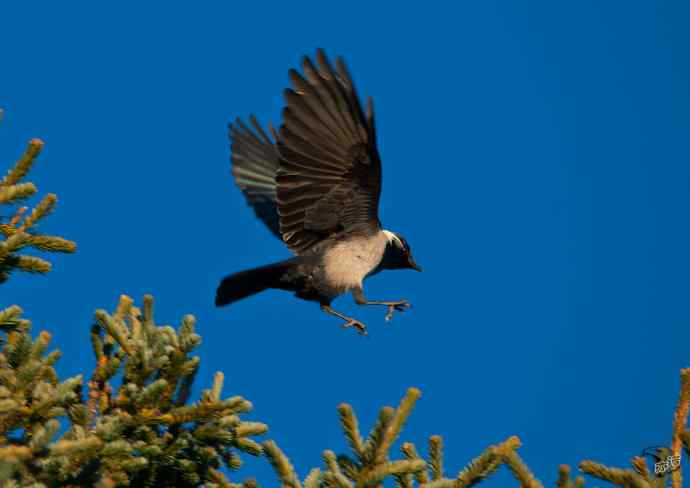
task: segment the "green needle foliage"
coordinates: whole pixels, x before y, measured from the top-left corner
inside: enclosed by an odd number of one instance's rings
[[[230,482],[225,474],[241,467],[241,453],[266,456],[284,488],[349,488],[382,487],[388,478],[399,488],[467,488],[477,485],[503,467],[509,469],[522,488],[543,488],[542,483],[535,477],[517,453],[521,441],[516,436],[487,448],[453,476],[446,475],[442,437],[435,435],[428,439],[427,457],[422,457],[413,443],[401,443],[399,457],[390,454],[422,392],[410,387],[397,408],[383,407],[367,436],[362,435],[357,417],[349,404],[340,404],[337,414],[350,452],[337,455],[330,449],[323,452],[324,467],[314,469],[301,481],[290,461],[272,439],[259,443],[253,437],[268,432],[266,424],[245,421],[239,417],[251,409],[251,403],[238,396],[222,399],[223,374],[218,372],[211,387],[194,403],[189,403],[190,389],[199,365],[199,358],[189,355],[202,339],[194,332],[194,317],[186,315],[177,329],[154,324],[152,296],[145,296],[142,310],[134,306],[130,297],[122,296],[113,314],[98,309],[91,331],[91,342],[97,365],[85,385],[81,375],[59,382],[54,367],[60,352],[48,352],[50,334],[42,331],[35,340],[29,334],[31,323],[21,317],[22,310],[16,305],[0,311],[0,330],[3,338],[0,353],[0,487],[31,487],[126,486],[139,487],[258,487],[252,479],[240,484]],[[612,468],[590,461],[581,462],[580,471],[624,488],[663,488],[666,479],[651,474],[643,458],[632,458],[633,469]],[[690,381],[690,370],[683,370],[681,396],[676,414],[680,442],[689,455],[690,430],[685,429]],[[581,488],[586,484],[582,475],[571,480],[569,467],[562,465],[556,487]],[[680,482],[680,470],[672,473]]]
[[[0,355],[0,446],[0,480],[6,480],[4,486],[59,487],[75,486],[117,486],[240,487],[229,481],[220,469],[237,470],[241,465],[240,452],[259,456],[264,450],[252,437],[267,432],[266,424],[244,421],[240,417],[252,408],[251,403],[239,396],[222,398],[223,375],[218,373],[211,388],[204,391],[197,402],[188,403],[192,382],[199,366],[199,357],[189,355],[202,341],[194,330],[194,317],[186,315],[178,328],[156,325],[153,316],[153,298],[145,296],[143,310],[133,306],[132,300],[123,295],[114,313],[98,310],[90,333],[97,365],[86,385],[81,374],[59,383],[53,367],[60,355],[57,351],[47,352],[51,335],[42,331],[34,341],[29,334],[30,322],[20,318],[21,310],[16,305],[0,312],[0,327],[4,332],[4,343]],[[67,429],[60,435],[61,419],[67,420]]]
[[[376,422],[365,439],[361,436],[356,415],[349,404],[341,404],[338,409],[342,430],[350,448],[350,453],[336,456],[330,449],[323,452],[324,469],[312,469],[303,482],[299,480],[290,462],[274,441],[265,441],[262,446],[284,488],[352,488],[381,487],[387,478],[393,479],[397,487],[408,488],[415,486],[430,488],[464,488],[472,486],[494,473],[503,464],[507,464],[524,487],[529,488],[542,486],[531,474],[529,470],[514,452],[521,445],[518,437],[511,437],[502,444],[490,447],[453,478],[446,477],[443,468],[443,440],[437,435],[429,437],[428,458],[422,458],[413,444],[408,442],[401,444],[401,459],[390,459],[390,449],[397,440],[421,392],[411,387],[397,408],[383,407],[380,411]]]
[[[361,437],[358,421],[351,406],[345,403],[338,407],[341,427],[350,449],[349,453],[336,456],[330,449],[323,452],[324,468],[313,468],[304,480],[300,481],[291,463],[274,441],[264,441],[264,451],[284,488],[382,488],[386,479],[392,479],[397,488],[468,488],[476,485],[492,475],[503,465],[510,470],[521,488],[543,488],[543,484],[534,476],[517,452],[522,442],[514,436],[499,444],[490,446],[470,462],[453,477],[447,477],[444,471],[443,439],[439,436],[431,436],[428,441],[428,454],[426,458],[420,456],[414,444],[405,441],[401,446],[402,459],[391,460],[389,450],[398,438],[415,403],[422,393],[418,389],[410,388],[397,409],[383,406],[375,424],[366,438]],[[632,460],[633,469],[619,469],[584,460],[580,465],[581,472],[623,488],[666,488],[666,477],[672,478],[672,488],[682,488],[680,469],[661,476],[650,474],[645,459],[636,456]],[[690,402],[690,368],[681,371],[682,387],[674,424],[680,435],[674,434],[678,448],[682,445],[686,455],[690,456],[690,430],[685,428]],[[568,465],[560,465],[556,488],[583,488],[586,484],[583,476],[571,477]],[[670,455],[675,452],[672,447],[666,454]]]
[[[36,224],[53,210],[57,202],[56,194],[48,194],[31,210],[27,212],[28,207],[21,207],[13,212],[13,216],[0,221],[0,284],[6,282],[13,270],[44,274],[50,271],[52,265],[42,258],[19,253],[26,248],[33,248],[40,251],[70,253],[76,251],[76,243],[60,237],[41,235],[36,232]],[[0,205],[9,209],[38,192],[34,183],[22,182],[33,166],[43,147],[43,142],[37,138],[29,142],[27,149],[0,181]],[[0,119],[3,112],[0,108]]]

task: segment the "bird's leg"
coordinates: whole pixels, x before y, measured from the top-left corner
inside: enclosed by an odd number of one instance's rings
[[[344,328],[354,327],[360,335],[366,336],[367,332],[365,324],[353,318],[344,315],[338,312],[329,306],[325,304],[321,304],[321,310],[329,314],[333,315],[342,319],[346,321],[342,326]]]
[[[406,309],[412,306],[407,300],[391,301],[377,301],[367,300],[364,295],[362,288],[355,288],[352,292],[356,303],[360,305],[384,305],[388,307],[388,310],[385,319],[388,323],[392,318],[395,310],[402,312]]]

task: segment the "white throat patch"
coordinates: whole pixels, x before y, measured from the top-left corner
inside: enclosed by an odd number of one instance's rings
[[[396,234],[390,231],[383,229],[382,231],[386,237],[389,243],[396,242],[397,246],[401,248],[403,247],[403,245],[401,241],[397,236]]]

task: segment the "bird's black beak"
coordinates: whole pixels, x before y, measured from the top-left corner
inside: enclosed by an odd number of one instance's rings
[[[419,272],[422,272],[422,268],[417,264],[411,256],[409,256],[408,259],[408,263],[410,268],[415,270]]]

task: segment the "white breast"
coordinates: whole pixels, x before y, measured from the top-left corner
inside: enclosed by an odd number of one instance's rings
[[[324,254],[323,261],[324,266],[323,270],[325,281],[333,290],[337,294],[343,293],[354,288],[362,286],[363,279],[377,267],[384,253],[388,240],[382,231],[373,236],[356,236],[340,242]]]

